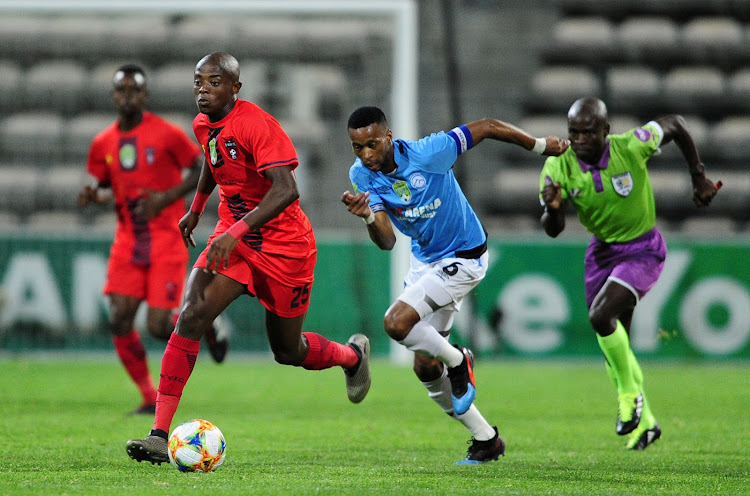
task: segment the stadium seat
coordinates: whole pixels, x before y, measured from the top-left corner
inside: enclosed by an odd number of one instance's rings
[[[24,63],[37,60],[39,55],[49,49],[51,42],[46,35],[49,31],[51,22],[48,17],[43,16],[19,13],[17,14],[5,12],[0,17],[0,44],[3,48],[4,57],[12,55],[20,62]]]
[[[238,96],[245,100],[250,101],[264,108],[268,105],[269,95],[269,73],[268,62],[253,59],[251,60],[239,60],[240,66],[240,79],[242,83],[242,87]]]
[[[99,48],[100,52],[108,54],[108,58],[114,59],[125,63],[134,62],[132,59],[134,54],[138,54],[138,59],[143,58],[147,60],[164,60],[166,55],[183,52],[174,52],[168,43],[171,34],[168,16],[151,12],[147,15],[118,15],[114,22],[110,23],[107,28],[108,32],[106,37]],[[96,57],[98,63],[101,57]]]
[[[29,231],[42,233],[57,232],[65,232],[78,231],[84,226],[80,215],[74,211],[61,211],[53,210],[49,211],[39,210],[32,213],[26,217],[26,227]]]
[[[577,99],[584,96],[593,96],[602,97],[599,80],[592,70],[584,66],[553,66],[544,68],[536,72],[532,77],[530,94],[527,98],[527,105],[532,109],[542,111],[567,111],[571,104]]]
[[[615,51],[616,41],[612,36],[614,28],[613,23],[604,17],[594,16],[582,16],[562,19],[555,24],[548,46],[544,50],[546,60],[551,63],[576,63],[599,64],[606,62]]]
[[[296,120],[313,125],[324,119],[336,119],[340,118],[344,108],[349,108],[346,100],[347,88],[346,78],[341,70],[333,66],[318,64],[282,64],[278,69],[278,84],[279,92],[276,96],[284,103],[278,113],[280,118]]]
[[[71,161],[77,161],[85,165],[85,163],[92,140],[97,134],[116,121],[117,116],[115,112],[103,113],[99,112],[97,113],[87,113],[79,114],[67,121],[63,138],[63,153],[65,158]]]
[[[13,233],[17,232],[20,226],[21,219],[20,215],[14,212],[6,210],[0,210],[0,232],[9,233]]]
[[[681,30],[682,47],[697,64],[710,64],[728,68],[733,66],[738,56],[742,51],[745,40],[741,23],[734,19],[726,17],[698,17],[688,22]]]
[[[663,80],[665,101],[674,112],[684,112],[707,113],[713,111],[711,107],[721,102],[725,95],[725,83],[723,74],[718,68],[711,66],[680,66],[672,69],[666,73]]]
[[[62,141],[64,120],[57,113],[49,112],[30,112],[26,113],[16,113],[0,121],[0,149],[4,160],[13,159],[31,161],[48,160],[54,158],[59,158]]]
[[[193,130],[192,123],[197,113],[197,107],[195,112],[163,112],[165,113],[156,112],[157,115],[181,128],[191,139],[195,139]]]
[[[83,97],[88,83],[88,73],[82,63],[74,60],[57,59],[45,62],[41,62],[29,68],[26,74],[24,86],[25,90],[25,96],[24,100],[29,108],[44,109],[54,109],[61,112],[72,112],[79,111],[86,103]]]
[[[635,16],[626,18],[619,26],[616,33],[624,59],[629,62],[637,64],[647,64],[662,67],[671,65],[675,59],[683,60],[679,50],[679,29],[677,23],[667,16]]]
[[[728,99],[738,108],[745,111],[750,111],[750,66],[738,70],[732,74],[727,79],[727,85]]]
[[[607,94],[607,103],[610,111],[621,111],[634,112],[651,111],[656,105],[661,97],[662,82],[660,74],[652,68],[642,65],[630,65],[626,66],[616,66],[609,69],[606,74]]]
[[[8,211],[20,215],[24,215],[35,210],[36,204],[39,179],[37,168],[32,165],[12,165],[0,167],[0,210]]]
[[[717,151],[717,155],[724,159],[741,161],[744,168],[747,163],[747,158],[750,154],[750,115],[743,115],[741,116],[733,116],[727,117],[716,123],[711,130],[711,136]]]
[[[20,65],[12,59],[0,59],[0,88],[3,88],[4,92],[9,95],[22,95],[22,87],[23,75]],[[17,102],[24,106],[25,102],[16,100]]]
[[[37,208],[44,210],[63,210],[72,211],[77,209],[77,195],[81,188],[90,181],[85,162],[50,167],[40,176],[37,188],[39,198]]]
[[[195,61],[172,62],[153,70],[149,78],[149,95],[148,106],[156,110],[179,111],[191,112],[197,109],[193,95],[193,76],[197,60]]]

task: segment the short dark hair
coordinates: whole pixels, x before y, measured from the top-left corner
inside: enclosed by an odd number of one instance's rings
[[[387,126],[387,121],[384,113],[380,108],[373,106],[364,106],[355,110],[350,116],[348,120],[348,129],[357,129],[366,127],[372,124],[378,124]]]
[[[146,77],[145,72],[141,66],[135,64],[129,63],[118,67],[113,76],[113,79],[118,73],[122,72],[124,75],[141,74],[144,80],[144,84],[145,86]]]

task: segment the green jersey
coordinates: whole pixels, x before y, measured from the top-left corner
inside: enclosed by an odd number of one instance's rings
[[[598,164],[586,164],[579,160],[570,146],[560,157],[549,157],[545,162],[540,179],[540,191],[547,183],[560,182],[562,197],[572,203],[583,226],[598,239],[605,242],[625,242],[636,238],[652,229],[655,224],[655,201],[647,169],[647,161],[659,148],[664,132],[658,123],[651,121],[644,126],[621,134],[608,136],[605,150]]]

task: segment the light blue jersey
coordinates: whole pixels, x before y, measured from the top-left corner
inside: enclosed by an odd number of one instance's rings
[[[467,126],[460,126],[448,132],[434,133],[417,141],[405,140],[394,140],[394,157],[397,168],[391,174],[369,171],[358,158],[350,169],[350,179],[356,193],[370,192],[370,207],[373,212],[385,210],[396,228],[412,239],[411,250],[414,256],[422,262],[431,263],[448,257],[477,258],[486,242],[486,234],[477,216],[469,204],[453,174],[452,167],[460,154],[472,147],[472,138]]]

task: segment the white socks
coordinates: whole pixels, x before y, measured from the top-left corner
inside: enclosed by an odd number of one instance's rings
[[[476,440],[481,441],[492,439],[495,435],[494,429],[484,418],[473,403],[468,411],[461,415],[456,415],[453,410],[450,381],[447,376],[447,369],[444,367],[443,373],[440,378],[433,381],[422,383],[428,392],[428,396],[453,418],[459,421],[469,430]]]
[[[460,365],[464,358],[463,353],[454,347],[431,325],[424,320],[421,320],[414,325],[405,339],[399,342],[410,350],[430,357],[437,358],[447,366],[452,367]]]

